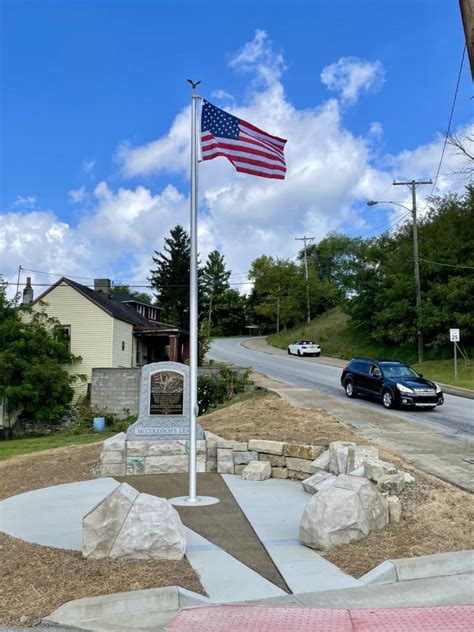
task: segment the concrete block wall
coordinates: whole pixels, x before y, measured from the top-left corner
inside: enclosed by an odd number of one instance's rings
[[[141,372],[140,368],[92,368],[91,387],[91,406],[101,410],[116,414],[119,417],[125,418],[129,414],[138,415],[139,388]]]

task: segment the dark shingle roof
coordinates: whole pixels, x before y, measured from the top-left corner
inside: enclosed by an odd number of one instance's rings
[[[99,292],[65,277],[62,277],[50,288],[34,301],[34,303],[40,300],[54,288],[63,282],[67,283],[81,294],[113,317],[117,319],[131,324],[139,330],[179,330],[175,326],[164,323],[150,321],[139,313],[134,309],[116,299],[101,292]]]

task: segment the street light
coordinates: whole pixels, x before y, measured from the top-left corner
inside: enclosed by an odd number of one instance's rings
[[[374,206],[378,204],[393,204],[404,208],[412,214],[413,238],[414,266],[414,270],[416,294],[417,345],[418,351],[418,359],[419,363],[423,363],[423,334],[421,328],[421,292],[419,266],[418,248],[417,225],[417,217],[416,198],[413,198],[413,206],[411,209],[403,204],[393,201],[379,201],[371,200],[367,202],[367,206]]]

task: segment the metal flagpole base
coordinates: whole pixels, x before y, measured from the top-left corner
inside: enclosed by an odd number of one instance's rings
[[[192,499],[188,496],[183,496],[179,497],[175,497],[168,500],[172,505],[179,506],[203,506],[216,504],[220,502],[219,498],[204,496],[197,497],[194,499]]]

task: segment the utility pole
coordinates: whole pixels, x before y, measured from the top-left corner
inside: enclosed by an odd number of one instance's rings
[[[413,180],[405,182],[392,181],[394,186],[401,185],[406,185],[411,190],[412,198],[412,211],[413,239],[414,265],[414,269],[416,293],[416,313],[418,360],[419,364],[423,362],[423,337],[421,317],[421,292],[419,266],[418,246],[417,225],[416,186],[426,184],[432,184],[431,179],[427,181],[419,181]]]
[[[309,284],[308,270],[307,259],[307,243],[312,241],[316,238],[312,237],[303,236],[302,238],[295,238],[295,240],[299,240],[304,241],[304,254],[305,276],[306,282],[307,304],[307,322],[310,323],[311,318],[310,311],[310,307]]]

